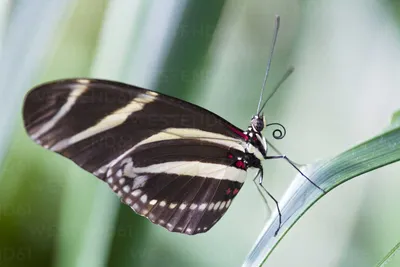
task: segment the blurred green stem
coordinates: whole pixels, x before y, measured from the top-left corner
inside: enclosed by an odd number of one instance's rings
[[[400,242],[396,244],[388,253],[376,266],[377,267],[382,267],[386,265],[393,257],[398,251],[400,248]]]

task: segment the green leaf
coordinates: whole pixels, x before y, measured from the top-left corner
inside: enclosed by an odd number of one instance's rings
[[[357,176],[400,160],[400,124],[399,127],[395,128],[371,139],[348,150],[333,158],[308,165],[302,170],[308,177],[327,192],[323,193],[300,175],[297,175],[280,202],[283,224],[277,236],[273,236],[278,226],[278,217],[276,213],[273,213],[245,261],[243,266],[259,266],[263,264],[277,245],[291,228],[311,206],[319,200],[324,195],[339,185]],[[392,123],[397,123],[399,120],[399,111],[393,117]]]
[[[388,253],[376,266],[377,267],[382,267],[386,265],[393,257],[399,250],[400,248],[400,242],[398,242]]]
[[[392,117],[391,122],[391,127],[393,128],[400,127],[400,110],[399,110],[395,112]]]

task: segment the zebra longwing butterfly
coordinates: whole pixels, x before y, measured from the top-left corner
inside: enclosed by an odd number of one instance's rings
[[[28,134],[36,143],[69,159],[85,170],[107,183],[126,205],[130,206],[135,212],[172,231],[191,235],[208,231],[223,215],[229,207],[244,183],[248,168],[255,168],[259,170],[261,188],[272,197],[262,186],[262,170],[261,160],[271,158],[284,158],[296,168],[285,156],[267,156],[267,143],[261,132],[265,126],[264,117],[261,113],[260,102],[257,113],[252,119],[249,127],[244,131],[215,114],[198,106],[160,93],[114,81],[81,78],[54,81],[37,86],[27,93],[23,108],[23,116],[25,128]],[[273,48],[275,44],[279,22],[278,17],[275,31]],[[271,62],[270,57],[265,78]]]
[[[237,194],[246,178],[246,170],[251,167],[261,168],[260,160],[266,155],[264,139],[257,129],[262,129],[262,118],[254,118],[254,127],[245,132],[218,116],[200,107],[174,98],[141,88],[117,82],[92,79],[68,79],[40,85],[29,92],[26,97],[23,112],[25,127],[32,139],[42,146],[72,160],[78,165],[107,183],[120,198],[135,211],[169,230],[191,234],[207,231],[226,211]]]

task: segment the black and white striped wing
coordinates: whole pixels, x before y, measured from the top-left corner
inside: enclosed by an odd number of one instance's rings
[[[246,171],[230,166],[233,162],[226,157],[227,151],[225,147],[202,141],[190,140],[170,140],[155,144],[144,145],[116,164],[106,173],[106,181],[110,186],[121,198],[123,202],[131,206],[137,213],[147,217],[154,223],[161,225],[171,231],[193,234],[207,231],[218,221],[225,212],[241,187],[246,177]],[[182,158],[196,158],[196,160],[182,160]],[[144,157],[146,162],[142,161]]]
[[[130,206],[134,211],[171,231],[189,234],[194,234],[207,231],[221,218],[242,186],[246,176],[246,169],[237,162],[244,154],[242,131],[218,116],[198,106],[148,90],[121,83],[102,80],[86,79],[71,79],[47,83],[32,89],[26,96],[23,110],[23,114],[26,131],[35,142],[70,159],[108,184],[124,203]]]

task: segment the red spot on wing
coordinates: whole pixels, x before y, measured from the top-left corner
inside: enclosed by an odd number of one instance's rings
[[[233,195],[236,195],[239,191],[236,187],[233,192]]]
[[[247,167],[244,161],[240,160],[239,160],[235,162],[235,166],[240,169],[246,170],[247,168]]]
[[[233,158],[233,155],[230,153],[228,153],[228,158],[231,159]]]
[[[231,188],[228,188],[226,191],[226,195],[230,195],[231,191],[232,192]]]

